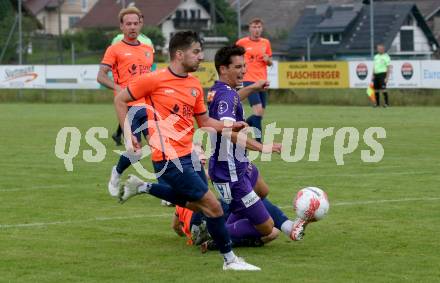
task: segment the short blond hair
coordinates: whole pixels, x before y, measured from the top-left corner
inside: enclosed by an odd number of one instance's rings
[[[252,24],[259,24],[264,25],[264,23],[262,19],[257,17],[254,17],[256,18],[252,18],[249,22],[248,25],[250,26]]]
[[[142,15],[141,11],[137,8],[133,6],[131,6],[126,8],[125,8],[120,11],[119,13],[119,17],[120,23],[123,23],[123,19],[125,15],[131,14],[135,14],[138,15],[140,21],[142,16]]]

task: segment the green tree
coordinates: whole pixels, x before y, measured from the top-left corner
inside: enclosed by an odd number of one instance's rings
[[[12,36],[8,44],[7,40],[16,19],[16,14],[11,12],[6,15],[6,17],[0,19],[0,52],[3,52],[4,48],[6,48],[5,51],[4,56],[1,63],[18,63],[18,51],[17,53],[18,45],[18,25],[15,25],[15,29],[13,31]],[[23,45],[23,54],[24,62],[26,59],[26,53],[27,47],[31,42],[31,38],[34,32],[37,28],[36,22],[32,18],[25,16],[22,17]]]
[[[228,2],[224,0],[214,0],[215,3],[216,15],[211,15],[216,17],[216,21],[217,23],[214,30],[208,32],[206,35],[211,36],[224,36],[228,38],[231,44],[237,40],[237,15],[236,11],[232,8]],[[200,4],[205,5],[203,6],[209,5],[210,1],[204,0],[199,0]]]
[[[156,49],[159,47],[163,47],[165,43],[165,39],[163,35],[161,30],[158,27],[154,26],[147,26],[143,27],[141,32],[152,40],[153,44]]]

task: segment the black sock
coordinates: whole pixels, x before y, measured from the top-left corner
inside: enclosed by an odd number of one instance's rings
[[[120,137],[122,134],[122,129],[120,125],[118,123],[118,127],[116,131],[116,136]]]

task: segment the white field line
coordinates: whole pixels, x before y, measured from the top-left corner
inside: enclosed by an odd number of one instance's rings
[[[358,177],[362,176],[383,175],[387,176],[392,175],[408,175],[429,174],[435,174],[438,172],[430,171],[416,171],[414,172],[378,172],[366,173],[346,174],[335,174],[315,175],[300,175],[292,177],[294,178],[303,178],[322,177]]]
[[[0,188],[0,192],[7,192],[26,191],[37,190],[48,189],[52,189],[65,188],[69,186],[70,185],[63,184],[59,184],[61,185],[49,185],[33,186],[22,188],[15,187],[13,188],[4,188],[6,189]]]
[[[91,222],[97,222],[118,220],[122,220],[142,218],[152,218],[171,217],[172,211],[168,213],[159,214],[151,215],[133,215],[129,216],[109,217],[97,217],[88,219],[80,220],[70,220],[64,221],[44,222],[24,223],[14,224],[0,224],[0,229],[15,228],[24,228],[41,227],[53,225],[78,224],[86,223]],[[362,201],[344,202],[340,202],[332,203],[331,206],[341,206],[364,205],[373,204],[390,203],[394,203],[416,201],[436,201],[440,200],[440,197],[434,197],[430,198],[406,198],[398,199],[378,200]],[[291,206],[281,206],[280,209],[287,209],[292,208]]]

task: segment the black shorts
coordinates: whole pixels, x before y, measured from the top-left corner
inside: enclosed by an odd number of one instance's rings
[[[382,90],[386,89],[386,82],[385,84],[386,73],[377,73],[379,74],[374,74],[374,89],[377,90]]]

